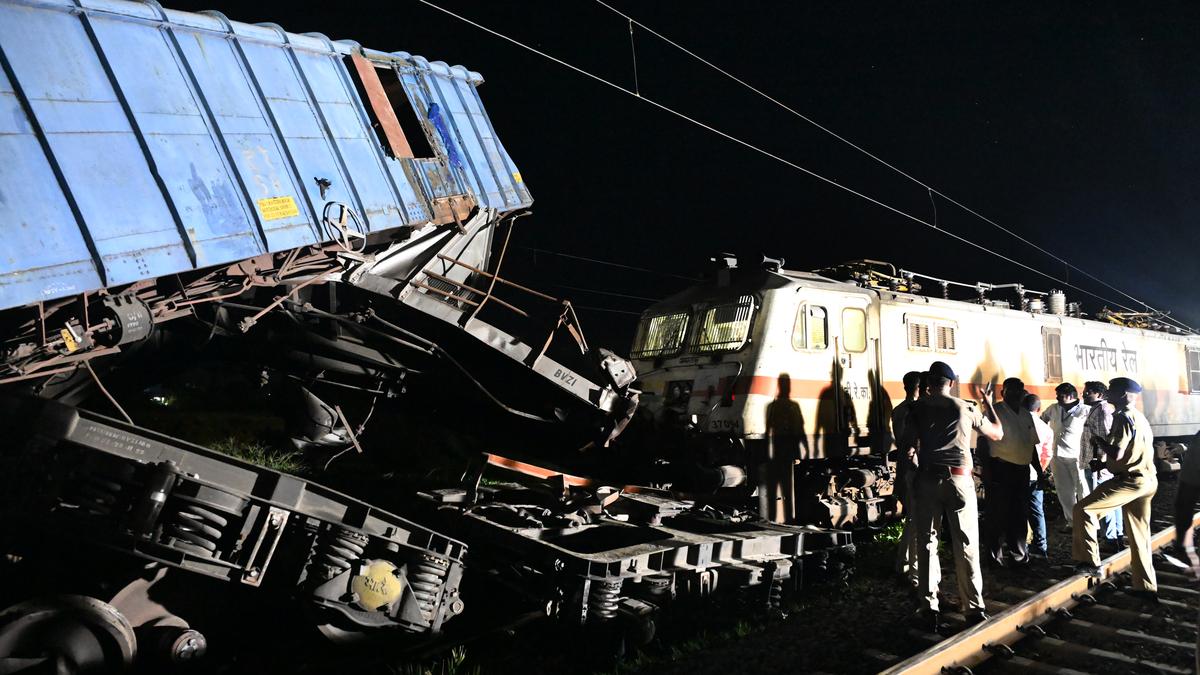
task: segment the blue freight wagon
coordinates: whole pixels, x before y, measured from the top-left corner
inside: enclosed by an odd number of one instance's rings
[[[476,90],[483,81],[479,73],[401,52],[383,53],[314,33],[292,34],[273,24],[251,25],[230,21],[218,12],[186,13],[164,9],[155,2],[96,0],[1,1],[0,11],[0,311],[317,244],[337,237],[321,216],[328,203],[345,204],[361,217],[349,225],[364,234],[464,220],[473,207],[485,207],[501,214],[531,205],[530,194],[493,128]]]

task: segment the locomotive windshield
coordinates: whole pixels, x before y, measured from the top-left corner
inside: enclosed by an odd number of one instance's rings
[[[735,351],[742,348],[749,339],[755,304],[754,295],[743,295],[734,303],[716,305],[708,308],[701,315],[696,332],[690,346],[690,351],[694,353],[709,353],[727,351]]]
[[[631,354],[631,358],[650,358],[662,356],[670,356],[678,353],[682,345],[687,331],[689,314],[685,312],[644,317],[639,325],[637,334]]]

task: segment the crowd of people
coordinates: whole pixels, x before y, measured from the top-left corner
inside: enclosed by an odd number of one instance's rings
[[[936,361],[924,372],[910,372],[903,377],[906,397],[893,411],[892,422],[898,450],[897,494],[906,518],[895,565],[919,598],[918,622],[935,632],[940,624],[939,589],[941,574],[937,552],[939,536],[947,529],[962,611],[969,625],[985,620],[981,567],[1020,568],[1048,560],[1044,492],[1052,482],[1064,517],[1059,533],[1072,537],[1072,556],[1078,572],[1100,577],[1101,550],[1132,549],[1132,595],[1157,603],[1157,587],[1150,547],[1150,505],[1157,488],[1151,424],[1136,406],[1143,388],[1133,379],[1119,377],[1107,383],[1085,382],[1082,393],[1070,382],[1056,386],[1056,402],[1042,410],[1040,397],[1028,392],[1020,378],[1004,379],[995,402],[992,383],[985,384],[978,404],[951,395],[957,376],[947,363]],[[974,469],[978,462],[984,488],[984,519],[980,523]],[[1189,510],[1200,497],[1200,474],[1195,488]],[[976,433],[979,440],[974,454],[970,448]]]

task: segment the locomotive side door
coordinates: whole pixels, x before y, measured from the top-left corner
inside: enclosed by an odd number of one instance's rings
[[[841,429],[846,436],[848,454],[868,454],[871,445],[870,433],[878,416],[871,408],[878,407],[878,374],[875,369],[877,361],[877,340],[871,338],[879,332],[871,329],[872,321],[871,316],[872,304],[869,297],[860,295],[848,295],[831,320],[839,326],[835,339],[835,352],[836,364],[833,369],[833,378],[840,378],[840,386],[835,387],[840,398],[839,413]]]

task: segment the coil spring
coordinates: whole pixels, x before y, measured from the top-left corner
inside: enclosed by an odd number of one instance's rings
[[[441,589],[448,571],[448,563],[429,559],[425,559],[410,566],[407,576],[408,582],[418,602],[419,609],[426,621],[432,621],[434,615]]]
[[[224,529],[229,524],[229,517],[192,501],[183,501],[181,505],[170,514],[164,529],[165,536],[175,539],[174,545],[182,550],[210,557],[214,556]]]
[[[662,575],[660,576],[650,576],[645,578],[646,587],[650,596],[654,598],[662,598],[670,593],[671,589],[672,577],[668,575]]]
[[[84,475],[68,501],[72,501],[88,514],[103,517],[111,516],[122,501],[133,472],[133,468],[125,464],[98,467]]]
[[[775,612],[781,611],[783,604],[783,585],[784,579],[776,574],[771,580],[768,595],[768,611]]]
[[[589,618],[595,621],[604,621],[611,620],[616,616],[622,583],[621,579],[605,581],[592,581],[589,595],[588,612]]]
[[[349,568],[354,561],[362,558],[365,551],[368,537],[340,527],[331,527],[323,533],[320,539],[316,553],[316,563],[332,569],[327,573],[326,578],[331,577]]]

